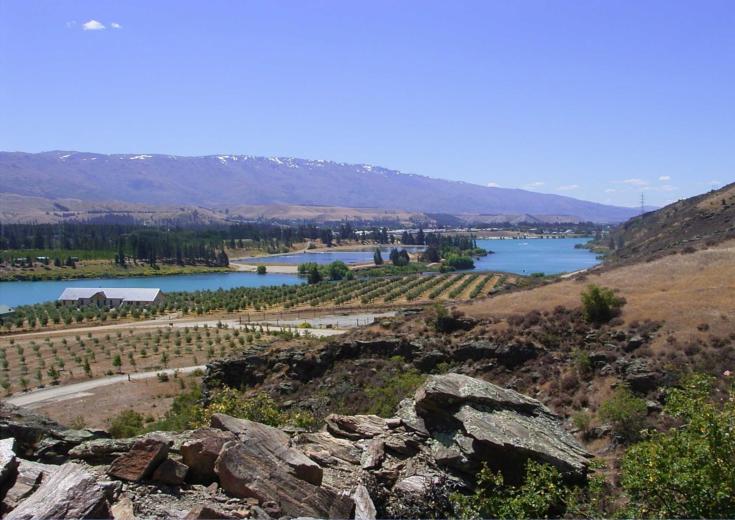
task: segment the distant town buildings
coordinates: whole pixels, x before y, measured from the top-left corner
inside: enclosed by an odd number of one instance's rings
[[[68,306],[92,306],[114,308],[124,305],[131,306],[148,306],[160,303],[164,300],[163,292],[157,288],[66,288],[57,300]]]

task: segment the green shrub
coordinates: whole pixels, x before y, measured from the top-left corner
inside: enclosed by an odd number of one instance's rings
[[[270,396],[264,393],[257,394],[252,397],[246,397],[237,390],[227,387],[216,393],[206,407],[197,404],[192,414],[193,418],[192,425],[196,427],[202,427],[209,426],[213,414],[220,413],[277,427],[289,425],[305,428],[312,428],[316,425],[316,421],[312,415],[305,411],[283,411]]]
[[[609,423],[612,427],[614,433],[620,437],[623,441],[629,442],[638,439],[643,428],[646,416],[647,408],[644,400],[635,396],[628,387],[620,387],[614,392],[613,396],[602,404],[599,409],[599,415],[602,420]]]
[[[458,518],[469,519],[483,518],[514,519],[545,518],[562,510],[568,491],[558,470],[547,464],[542,464],[529,460],[526,465],[526,471],[523,483],[517,486],[505,486],[501,473],[494,473],[486,465],[480,470],[475,491],[469,496],[457,494],[451,496]]]
[[[421,374],[416,370],[412,368],[404,372],[397,373],[386,380],[380,385],[372,386],[365,389],[365,392],[371,402],[370,406],[367,413],[377,415],[383,417],[392,417],[395,413],[398,404],[402,399],[412,396],[416,390],[425,380],[425,376]],[[402,357],[399,362],[403,362]]]
[[[582,293],[581,297],[583,313],[586,320],[592,323],[599,324],[606,323],[619,314],[622,306],[625,303],[623,299],[616,296],[612,289],[590,284]]]
[[[267,269],[265,265],[258,265],[256,269],[257,274],[262,275],[266,274],[267,273]]]
[[[141,414],[131,409],[121,412],[112,418],[110,420],[110,424],[108,431],[113,438],[125,438],[137,436],[144,431],[144,419]]]
[[[475,266],[473,259],[468,256],[450,255],[446,258],[445,262],[448,266],[455,270],[464,270],[473,269]]]
[[[652,433],[646,440],[629,448],[623,458],[621,484],[630,500],[630,517],[673,518],[735,518],[735,414],[735,405],[732,389],[720,405],[714,404],[710,398],[713,381],[705,376],[695,375],[686,380],[681,388],[669,390],[664,412],[684,424],[664,432]]]

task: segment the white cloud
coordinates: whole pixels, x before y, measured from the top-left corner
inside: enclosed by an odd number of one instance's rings
[[[110,25],[111,28],[116,29],[121,29],[122,27],[122,25],[116,22],[112,22]]]
[[[671,179],[671,177],[667,175],[666,175],[658,177],[658,180],[663,182],[672,180]]]
[[[668,192],[677,190],[678,188],[674,186],[666,184],[666,185],[661,186],[660,189],[662,191]]]
[[[100,22],[96,20],[92,19],[82,24],[82,26],[83,30],[88,31],[104,30],[107,27]]]
[[[490,182],[486,184],[488,185],[486,186],[491,187],[499,187],[501,186],[497,183],[493,182]]]
[[[617,190],[613,188],[609,188],[604,190],[606,194],[607,193],[613,193],[617,192]]]
[[[578,189],[580,186],[576,184],[571,184],[569,185],[563,185],[558,187],[557,190],[560,191],[569,191]]]
[[[641,187],[642,186],[646,186],[649,184],[647,181],[637,178],[630,178],[632,179],[628,179],[621,181],[624,184]]]

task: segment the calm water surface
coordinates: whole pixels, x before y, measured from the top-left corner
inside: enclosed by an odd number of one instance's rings
[[[571,272],[591,267],[599,263],[598,256],[587,249],[575,248],[576,244],[586,244],[590,238],[561,238],[559,239],[515,239],[493,240],[477,240],[477,246],[496,253],[475,260],[476,270],[491,271],[501,271],[527,275],[533,273],[557,274],[567,272]]]
[[[0,282],[0,303],[16,306],[56,300],[65,287],[144,287],[160,288],[165,292],[228,289],[236,287],[255,287],[303,283],[303,279],[293,275],[272,273],[264,275],[246,272],[233,272],[129,278],[106,278],[62,281]],[[500,271],[524,274],[539,272],[550,274],[575,271],[599,264],[595,254],[586,249],[575,249],[575,245],[585,243],[590,239],[582,238],[558,239],[478,240],[478,246],[496,253],[475,260],[476,270],[485,271]],[[338,260],[348,263],[363,263],[372,262],[373,250],[357,251],[309,252],[239,260],[245,263],[264,263],[297,264],[307,262],[323,264]],[[390,248],[383,250],[383,257],[387,261]]]
[[[18,282],[0,282],[0,303],[15,306],[44,302],[57,299],[65,287],[118,287],[159,288],[166,292],[228,289],[236,287],[255,287],[303,283],[303,279],[293,275],[275,273],[263,275],[246,272],[224,272],[187,275],[178,275],[124,278],[104,278],[77,280]]]

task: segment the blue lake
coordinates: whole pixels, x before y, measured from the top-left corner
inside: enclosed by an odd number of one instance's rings
[[[228,289],[236,287],[256,287],[303,283],[303,280],[295,275],[273,273],[264,275],[246,272],[219,273],[123,278],[104,278],[76,280],[13,282],[0,282],[0,303],[12,306],[16,306],[56,300],[65,287],[120,287],[159,288],[166,292]]]
[[[500,271],[527,275],[533,273],[557,274],[567,272],[571,272],[591,267],[600,263],[596,254],[585,248],[574,248],[578,244],[586,244],[590,238],[561,238],[559,239],[514,239],[492,240],[477,240],[477,246],[496,253],[475,260],[476,270],[489,271]]]
[[[246,272],[232,272],[189,275],[124,278],[106,278],[62,281],[0,282],[0,304],[16,306],[56,300],[65,287],[151,287],[160,288],[165,292],[228,289],[236,287],[255,287],[303,283],[303,279],[294,275],[273,273],[262,275]],[[586,249],[576,249],[574,245],[586,243],[589,239],[568,238],[556,239],[478,240],[478,246],[496,253],[475,260],[476,270],[487,271],[499,271],[523,274],[539,272],[550,274],[575,271],[593,266],[600,263],[595,254]],[[320,253],[310,252],[257,258],[241,261],[245,263],[280,263],[297,264],[309,261],[324,264],[339,260],[349,263],[363,263],[372,262],[373,250],[359,251],[337,251]],[[382,253],[387,262],[390,247]]]

